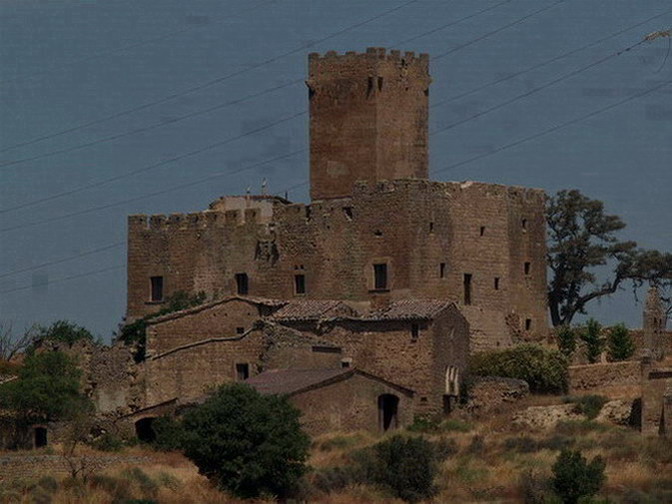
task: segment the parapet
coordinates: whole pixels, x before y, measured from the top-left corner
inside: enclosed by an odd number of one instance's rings
[[[355,67],[373,68],[380,67],[381,63],[396,67],[404,66],[413,68],[420,71],[420,73],[429,75],[429,54],[425,53],[417,54],[411,51],[402,52],[398,50],[390,50],[388,53],[385,48],[379,47],[370,47],[363,53],[350,51],[340,54],[335,51],[329,51],[322,55],[318,53],[309,53],[309,71],[311,78],[325,71],[329,72],[339,68]]]
[[[265,223],[258,208],[239,210],[229,210],[224,212],[208,211],[184,214],[156,215],[129,215],[128,220],[129,232],[136,231],[168,231],[194,229],[199,230],[210,228],[216,228],[233,227],[245,225],[259,225]]]

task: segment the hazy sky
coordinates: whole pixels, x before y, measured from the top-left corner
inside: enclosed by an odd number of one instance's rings
[[[220,195],[257,190],[266,176],[272,193],[288,191],[292,201],[308,201],[308,138],[306,74],[308,52],[360,50],[372,45],[430,53],[433,82],[430,93],[431,175],[438,180],[473,180],[540,187],[550,192],[573,187],[604,201],[609,212],[621,215],[629,225],[623,236],[648,247],[672,251],[672,55],[667,59],[669,39],[657,39],[616,55],[641,41],[646,34],[672,27],[672,5],[669,0],[393,0],[216,0],[2,0],[0,10],[0,318],[19,325],[68,317],[107,339],[125,314],[126,215],[136,213],[171,213],[201,210]],[[628,291],[590,307],[603,322],[622,321],[639,327],[641,309]]]

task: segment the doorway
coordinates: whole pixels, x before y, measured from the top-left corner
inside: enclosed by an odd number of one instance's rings
[[[392,394],[383,394],[378,397],[379,421],[380,429],[384,432],[388,430],[397,428],[398,424],[398,410],[399,398]]]

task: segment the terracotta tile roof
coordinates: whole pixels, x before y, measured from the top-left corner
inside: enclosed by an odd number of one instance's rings
[[[342,301],[338,300],[294,300],[290,301],[284,306],[273,314],[272,318],[281,321],[295,321],[304,320],[309,321],[332,317],[344,314],[353,316],[357,313],[350,307]]]
[[[235,300],[239,300],[251,303],[252,304],[274,307],[280,307],[286,304],[288,301],[259,297],[251,296],[233,295],[182,310],[153,318],[147,323],[150,325],[155,324],[192,314]]]
[[[280,369],[270,370],[250,378],[244,382],[253,387],[259,392],[263,394],[290,394],[298,392],[304,389],[318,385],[336,378],[341,378],[345,375],[354,373],[354,369],[344,368],[326,368],[322,369]]]
[[[407,299],[392,302],[388,307],[372,312],[361,319],[366,320],[373,321],[384,320],[403,320],[432,319],[439,313],[453,303],[445,300],[435,300]]]

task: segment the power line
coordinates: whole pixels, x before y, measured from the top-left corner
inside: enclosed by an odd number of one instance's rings
[[[563,128],[577,123],[612,109],[616,107],[636,99],[640,98],[671,84],[671,80],[650,88],[642,92],[634,94],[624,99],[605,107],[596,110],[592,112],[571,120],[555,126],[541,132],[502,146],[490,152],[479,155],[460,162],[456,163],[435,171],[434,173],[438,173],[450,170],[496,154],[502,151],[522,144],[529,141],[536,139]]]
[[[450,103],[492,86],[509,80],[529,72],[543,67],[549,64],[577,53],[599,44],[605,41],[618,36],[640,26],[644,25],[654,20],[672,12],[672,10],[668,10],[664,12],[651,17],[643,21],[625,28],[595,41],[537,64],[520,71],[488,83],[460,94],[438,102],[433,104],[430,108],[434,108],[444,104]]]
[[[511,99],[477,113],[469,117],[451,124],[435,131],[429,134],[432,135],[449,130],[456,127],[481,117],[529,96],[560,82],[577,75],[591,68],[592,68],[633,49],[644,43],[644,39],[619,51],[610,54],[596,61],[561,76],[547,83],[532,89]]]
[[[143,201],[148,198],[168,193],[173,191],[190,187],[210,181],[223,176],[231,175],[259,167],[277,161],[308,151],[304,148],[257,163],[236,170],[219,173],[194,181],[151,193],[125,200],[86,209],[71,213],[53,217],[38,221],[31,222],[0,229],[0,233],[17,230],[57,221],[118,206],[137,201]]]
[[[108,245],[71,256],[56,260],[40,264],[35,266],[27,267],[13,271],[0,274],[0,278],[3,278],[26,272],[32,271],[46,267],[67,262],[72,260],[106,251],[126,244],[126,242],[124,241],[119,242]]]
[[[63,278],[47,282],[48,283],[37,285],[38,286],[31,285],[14,288],[6,290],[0,291],[0,294],[10,293],[25,290],[31,289],[37,287],[46,286],[57,283],[66,282],[75,279],[86,277],[120,269],[124,268],[127,266],[125,265],[118,265],[100,269]]]
[[[228,74],[176,93],[171,94],[159,99],[147,102],[141,105],[120,111],[112,115],[106,116],[63,130],[38,137],[0,150],[0,153],[30,145],[77,131],[143,110],[202,90],[225,81],[231,78],[251,71],[279,60],[336,37],[342,34],[392,13],[418,1],[419,0],[410,0],[402,4],[387,10],[382,13],[347,27],[315,41],[301,46],[245,68]]]
[[[534,16],[550,9],[562,3],[565,3],[566,0],[558,0],[552,4],[535,11],[530,14],[504,26],[483,35],[463,44],[459,45],[454,48],[439,54],[432,59],[435,61],[456,52],[463,49],[471,45],[518,24]]]
[[[222,146],[243,138],[260,132],[307,114],[307,112],[303,111],[246,132],[242,134],[219,141],[198,149],[176,156],[118,175],[82,186],[66,191],[4,209],[0,209],[1,214],[53,200],[107,184],[118,180],[149,171],[153,169],[185,159]]]
[[[21,75],[8,79],[0,80],[0,84],[8,83],[26,79],[60,70],[64,68],[100,58],[112,54],[125,51],[146,45],[194,30],[208,28],[223,21],[234,18],[268,4],[276,3],[279,0],[271,0],[258,3],[254,6],[226,16],[222,16],[214,18],[204,25],[193,26],[171,31],[158,36],[103,51],[53,67],[40,70],[29,74]]]

